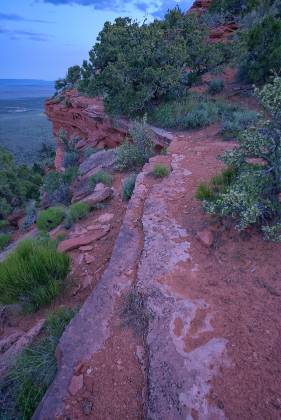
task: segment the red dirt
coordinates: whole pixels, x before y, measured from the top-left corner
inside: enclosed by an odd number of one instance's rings
[[[219,224],[204,214],[194,196],[198,182],[207,181],[218,172],[220,166],[215,157],[229,147],[229,143],[219,142],[215,139],[210,138],[210,128],[205,135],[204,130],[197,134],[182,137],[179,142],[171,146],[172,152],[185,155],[185,167],[192,172],[185,195],[177,203],[177,208],[182,208],[182,212],[174,211],[175,218],[187,231],[191,237],[191,256],[199,268],[192,278],[186,278],[185,264],[182,264],[182,275],[170,279],[170,286],[194,299],[204,299],[216,314],[211,323],[213,331],[200,336],[200,340],[207,341],[213,336],[221,336],[228,340],[227,352],[232,367],[222,367],[219,375],[213,380],[210,400],[224,409],[226,417],[232,419],[274,419],[281,418],[281,359],[280,348],[281,344],[280,325],[281,305],[280,307],[281,287],[279,279],[281,245],[263,241],[260,233],[252,229],[239,234],[232,223]],[[213,247],[206,249],[196,237],[196,233],[207,226],[214,231],[215,243]],[[202,324],[200,312],[191,325],[189,336]],[[200,344],[186,336],[185,344],[188,351]]]

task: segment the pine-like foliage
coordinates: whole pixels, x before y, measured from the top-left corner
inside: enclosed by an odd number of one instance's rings
[[[231,216],[238,220],[237,229],[244,229],[251,225],[259,225],[269,239],[281,240],[281,205],[280,201],[281,185],[281,77],[276,77],[273,82],[266,85],[260,90],[255,91],[270,118],[261,120],[257,127],[249,128],[242,133],[239,140],[239,145],[231,151],[225,153],[221,158],[235,173],[229,185],[217,194],[211,194],[209,198],[204,201],[204,207],[209,213],[224,216]]]

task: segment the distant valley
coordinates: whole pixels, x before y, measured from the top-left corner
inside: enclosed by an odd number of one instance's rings
[[[44,113],[44,100],[54,94],[54,82],[38,80],[0,79],[0,145],[8,149],[15,157],[17,163],[23,163],[32,164],[36,159],[36,154],[42,143],[53,143],[54,141],[51,129],[51,125]]]

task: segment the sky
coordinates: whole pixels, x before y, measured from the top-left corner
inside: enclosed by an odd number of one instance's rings
[[[106,21],[112,21],[119,16],[128,16],[142,22],[145,18],[150,19],[163,17],[164,13],[178,4],[182,10],[188,10],[193,0],[128,0],[0,0],[0,55],[1,59],[0,72],[0,79],[31,79],[54,80],[65,76],[67,68],[73,65],[82,64],[83,60],[88,58],[88,53],[94,44],[97,36]]]

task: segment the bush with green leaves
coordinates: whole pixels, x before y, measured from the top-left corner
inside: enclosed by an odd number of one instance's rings
[[[37,226],[40,231],[47,232],[53,229],[59,225],[61,223],[65,216],[65,211],[63,207],[51,207],[47,209],[40,212],[39,212],[37,220]]]
[[[208,89],[208,92],[213,95],[213,94],[217,94],[222,92],[224,89],[224,83],[223,79],[214,79],[210,81]]]
[[[4,219],[12,212],[15,207],[23,206],[28,200],[33,199],[38,200],[40,193],[40,187],[42,183],[42,177],[26,165],[17,166],[11,154],[0,146],[0,220]]]
[[[237,137],[240,132],[246,129],[251,126],[256,125],[258,121],[258,116],[257,112],[250,110],[246,109],[242,109],[232,112],[228,112],[224,113],[223,117],[221,133],[225,139],[233,139]]]
[[[0,251],[4,249],[8,246],[11,241],[11,239],[12,239],[10,234],[8,234],[0,233]]]
[[[43,142],[37,154],[39,162],[34,164],[34,168],[38,168],[38,170],[41,171],[42,176],[44,173],[45,168],[52,168],[54,164],[55,154],[56,154],[55,147],[53,144]]]
[[[147,126],[145,119],[139,122],[135,121],[132,127],[129,132],[130,136],[130,141],[129,139],[125,140],[123,144],[117,148],[116,153],[116,165],[117,169],[122,170],[134,170],[143,166],[154,154],[154,148],[153,135],[151,131]]]
[[[25,348],[16,360],[14,365],[10,370],[6,378],[0,385],[0,391],[1,419],[31,419],[37,407],[54,378],[57,368],[57,363],[55,353],[58,342],[68,324],[75,315],[76,311],[72,309],[62,308],[49,315],[44,325],[42,334],[39,339]]]
[[[221,105],[214,100],[209,99],[203,95],[190,94],[178,101],[171,101],[157,105],[150,115],[150,121],[158,126],[166,128],[174,128],[187,129],[200,128],[211,124],[219,120],[221,112]]]
[[[60,204],[68,205],[71,200],[71,196],[70,185],[75,179],[78,173],[78,168],[75,166],[66,169],[65,172],[57,172],[53,171],[48,173],[43,179],[42,194],[45,200],[45,192],[47,195],[47,205],[51,205]]]
[[[256,93],[270,118],[259,122],[256,127],[247,128],[239,137],[239,145],[219,158],[235,171],[235,176],[227,187],[213,196],[203,199],[203,205],[208,213],[233,217],[238,221],[237,228],[240,230],[252,225],[258,226],[263,230],[267,237],[274,236],[278,239],[281,234],[279,230],[281,223],[281,205],[280,200],[281,186],[281,77],[276,77],[272,83],[266,85]]]
[[[56,250],[55,244],[50,241],[41,242],[34,240],[27,240],[20,243],[17,247],[4,261],[0,263],[0,302],[4,304],[21,303],[26,311],[35,311],[44,305],[51,303],[53,299],[57,296],[62,289],[64,280],[70,270],[70,258],[66,255],[61,253]]]
[[[201,201],[213,201],[217,199],[222,193],[227,191],[227,189],[231,184],[234,180],[236,176],[236,172],[237,171],[230,167],[225,169],[219,174],[213,177],[209,183],[201,183],[198,187],[196,193],[196,198]]]
[[[0,220],[0,230],[1,232],[6,229],[9,225],[9,222],[6,220]]]
[[[89,178],[89,186],[90,190],[93,190],[98,183],[101,183],[107,186],[111,186],[112,184],[112,177],[108,172],[101,170],[94,175],[90,177]]]
[[[170,170],[166,165],[160,164],[155,164],[153,168],[153,175],[157,178],[163,178],[169,175],[170,174]]]
[[[240,78],[245,79],[250,82],[260,84],[266,82],[273,73],[280,74],[281,70],[280,55],[281,57],[281,23],[280,18],[271,16],[265,16],[263,20],[255,25],[248,31],[244,31],[242,34],[242,42],[244,50],[240,59],[241,63],[240,68]]]
[[[78,64],[73,66],[69,67],[65,78],[63,78],[56,80],[55,85],[56,92],[57,94],[61,94],[65,89],[71,89],[77,86],[77,85],[81,79],[81,68]]]
[[[31,201],[27,206],[25,210],[25,215],[23,220],[20,226],[20,229],[23,231],[27,230],[36,222],[37,218],[37,210],[35,201]]]
[[[73,204],[69,207],[69,213],[71,217],[74,221],[77,221],[84,218],[88,215],[90,210],[90,206],[86,203],[81,202]]]
[[[126,201],[128,201],[131,197],[133,193],[134,190],[137,177],[137,175],[135,174],[131,174],[130,176],[126,177],[122,184],[123,194],[123,199]]]
[[[179,8],[175,8],[167,13],[163,20],[156,20],[150,23],[145,22],[141,24],[129,18],[117,18],[114,23],[106,22],[103,29],[99,34],[97,42],[89,54],[89,61],[84,61],[82,68],[82,79],[79,85],[81,91],[91,96],[103,95],[106,111],[113,114],[125,114],[131,116],[143,114],[150,109],[152,103],[161,101],[171,95],[178,97],[185,93],[190,86],[190,81],[199,77],[203,73],[225,61],[227,45],[208,43],[208,33],[206,25],[202,24],[197,16],[181,12]]]
[[[79,154],[78,152],[74,150],[75,151],[68,151],[64,153],[64,160],[63,164],[64,168],[68,168],[70,167],[77,166],[77,165],[79,161]]]

